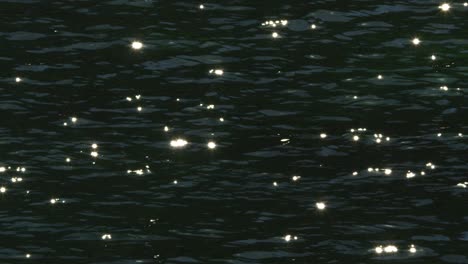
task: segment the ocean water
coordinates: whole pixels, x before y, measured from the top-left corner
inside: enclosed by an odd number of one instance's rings
[[[183,0],[166,1],[120,0],[90,1],[0,0],[1,75],[0,80],[0,263],[89,264],[176,263],[468,263],[468,135],[467,104],[468,74],[467,3],[453,0],[449,6],[433,0],[381,1],[279,1],[241,0],[204,2]]]

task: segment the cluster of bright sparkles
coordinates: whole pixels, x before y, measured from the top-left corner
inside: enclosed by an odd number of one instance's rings
[[[95,158],[99,156],[98,152],[97,151],[98,145],[95,143],[94,142],[91,146],[92,150],[90,154],[91,156]]]
[[[127,169],[127,174],[129,174],[133,173],[137,175],[142,175],[151,173],[151,170],[149,169],[149,165],[147,165],[146,164],[145,169],[128,170]]]
[[[274,21],[272,20],[268,20],[270,21],[266,21],[262,23],[262,26],[267,26],[274,27],[281,26],[285,26],[289,23],[288,22],[287,20],[278,20]]]
[[[134,100],[131,96],[127,96],[126,99],[128,102],[132,102]],[[134,96],[135,100],[140,100],[141,96],[139,93],[138,95],[136,95]],[[141,112],[143,108],[142,107],[138,105],[137,107],[137,111],[140,112]]]
[[[211,69],[210,68],[209,73],[212,74],[219,76],[222,76],[224,74],[224,70],[222,69]]]
[[[65,200],[58,198],[52,198],[49,200],[50,204],[55,204],[59,202],[61,202],[63,205],[65,202]]]
[[[384,247],[381,245],[375,248],[375,252],[378,254],[387,253],[396,253],[398,252],[398,248],[396,246],[392,245],[388,245]]]
[[[367,168],[367,173],[372,173],[376,175],[383,174],[388,176],[393,174],[393,170],[390,168],[380,168],[371,167]],[[406,170],[405,177],[409,179],[412,178],[416,177],[417,175],[416,173],[410,170]],[[432,170],[436,169],[436,166],[431,162],[426,162],[425,167]],[[360,173],[358,171],[354,171],[353,173],[352,171],[352,176],[356,176]],[[426,171],[422,170],[421,169],[420,174],[422,176],[426,175]]]
[[[380,255],[381,254],[388,254],[397,253],[398,251],[398,247],[394,245],[390,245],[382,246],[384,245],[380,245],[376,247],[375,246],[374,251],[375,253]],[[417,252],[417,250],[416,248],[412,243],[407,251],[413,254]]]
[[[350,129],[351,134],[345,132],[346,140],[359,141],[363,138],[365,142],[367,128]],[[399,252],[397,246],[393,245],[380,245],[374,248],[375,254],[390,254]],[[265,27],[278,28],[274,30],[282,31],[279,27],[286,27],[288,24],[288,20],[269,20],[260,24]],[[394,174],[391,168],[380,168],[368,167],[367,172],[376,175],[387,175],[398,174],[398,171]],[[186,147],[190,142],[182,138],[175,138],[169,142],[170,147],[178,149]],[[151,173],[148,164],[144,167],[146,168],[127,170],[127,174],[145,175]],[[373,142],[379,144],[385,141],[389,142],[391,138],[380,133],[374,133]],[[145,47],[144,43],[134,40],[130,45],[131,49],[138,51]],[[225,71],[219,67],[214,69],[210,69],[208,73],[215,76],[223,76]],[[100,157],[99,156],[97,143],[92,143],[90,155],[94,158]],[[327,209],[327,205],[324,201],[315,202],[315,208],[321,211]],[[448,3],[442,3],[437,7],[444,12],[448,12],[453,7]],[[141,94],[131,96],[127,96],[124,100],[131,102],[140,100]],[[418,175],[410,169],[403,173],[408,180]],[[289,234],[281,238],[288,243],[299,238]],[[410,42],[417,47],[422,44],[422,40],[418,37],[414,37]],[[207,148],[212,150],[218,147],[214,141],[210,141],[205,144]],[[12,183],[19,183],[23,181],[23,178],[16,175],[10,178]],[[53,205],[60,202],[65,203],[65,200],[58,198],[50,198],[49,203]],[[277,39],[287,35],[276,32],[271,32],[271,38]],[[76,124],[79,119],[75,116],[66,117],[72,124]],[[436,167],[431,161],[425,164],[426,169],[434,170]],[[112,239],[111,234],[102,234],[101,240],[108,240]],[[468,182],[460,182],[455,186],[463,188],[467,188]],[[411,245],[408,250],[411,254],[417,252],[415,245]],[[280,143],[287,144],[292,140],[289,138],[281,138]],[[319,134],[319,139],[324,139],[328,138],[327,133],[323,132]],[[298,182],[302,177],[295,175],[291,177],[293,182]],[[442,91],[449,91],[448,85],[443,85],[438,88]],[[0,185],[0,193],[7,193],[7,187]],[[23,173],[27,170],[23,167],[17,167],[16,172]],[[208,104],[205,109],[211,110],[215,109],[215,104]],[[12,168],[0,167],[0,172],[6,172]],[[23,81],[21,77],[15,77],[15,82],[19,83]],[[433,62],[437,59],[436,55],[432,54],[430,58]],[[383,80],[384,76],[378,73],[377,80]],[[136,110],[140,112],[144,109],[137,104]],[[170,130],[168,126],[163,127],[164,132],[169,132]],[[310,29],[317,29],[316,24],[311,24]],[[206,7],[200,3],[199,9],[203,10]],[[274,181],[272,186],[279,187],[278,183]],[[172,180],[174,185],[178,185],[178,180]],[[360,172],[354,171],[352,175],[357,176]],[[224,123],[224,118],[220,116],[219,121]],[[67,156],[66,163],[70,163],[71,159]],[[463,133],[458,133],[457,137],[463,137]],[[426,171],[421,171],[419,175],[425,175]],[[333,135],[330,139],[324,141],[334,140],[335,136]],[[63,126],[68,126],[68,122],[63,122]],[[436,137],[441,137],[443,133],[438,133]],[[25,254],[26,258],[30,258],[31,254]],[[468,3],[464,3],[464,7],[468,7]],[[426,54],[424,59],[428,59],[428,54]],[[358,96],[353,96],[354,99],[358,99]],[[371,78],[375,81],[375,76]],[[180,102],[179,97],[176,102]],[[356,143],[357,146],[362,143]],[[84,122],[81,119],[80,123]]]
[[[267,20],[261,24],[261,26],[266,27],[274,28],[281,27],[286,27],[288,24],[288,20]],[[271,35],[272,38],[277,39],[275,38],[279,38],[282,36],[277,32],[272,32]],[[317,25],[315,24],[311,24],[309,28],[313,30],[317,29]]]
[[[379,144],[380,143],[383,141],[381,140],[385,137],[381,134],[374,134],[375,142]],[[385,139],[386,141],[390,141],[390,137],[386,137]]]
[[[10,178],[10,182],[13,184],[15,184],[23,182],[23,177],[16,175],[18,174],[27,172],[25,167],[21,167],[19,166],[14,169],[10,166],[7,167],[3,166],[1,167],[0,168],[0,173],[10,173],[7,171],[11,171],[11,174],[15,174],[15,176],[11,176]],[[3,193],[7,192],[8,188],[5,186],[0,186],[0,193]]]
[[[288,234],[289,235],[285,235],[283,238],[284,241],[289,242],[292,240],[297,240],[298,238],[297,236],[293,236]]]

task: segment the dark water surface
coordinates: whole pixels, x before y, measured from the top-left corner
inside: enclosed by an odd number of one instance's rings
[[[0,0],[1,41],[0,132],[0,186],[0,263],[236,263],[468,263],[468,155],[467,134],[468,8],[454,0],[448,13],[438,8],[441,2],[428,0],[408,1],[260,1],[242,0],[205,2],[170,0],[55,1]],[[188,141],[184,147],[170,146],[178,138]],[[142,41],[143,49],[131,49],[132,41]],[[208,141],[217,144],[214,149],[207,148]],[[275,28],[265,21],[279,21]],[[413,38],[420,38],[419,46],[412,43]]]

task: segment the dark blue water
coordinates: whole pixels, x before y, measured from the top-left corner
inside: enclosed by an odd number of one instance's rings
[[[460,1],[451,2],[449,11],[441,10],[439,1],[330,1],[158,1],[128,0],[94,1],[0,0],[1,80],[0,99],[0,263],[81,264],[176,263],[468,263],[468,214],[467,102],[468,55],[467,22],[468,8]]]

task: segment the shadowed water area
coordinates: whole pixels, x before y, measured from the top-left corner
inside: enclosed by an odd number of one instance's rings
[[[385,1],[265,1],[239,0],[202,2],[183,0],[41,1],[25,0],[0,0],[0,77],[0,263],[86,264],[186,263],[468,263],[468,129],[467,84],[468,70],[467,7],[462,1],[451,2],[448,12],[439,7],[443,3],[429,0]]]

